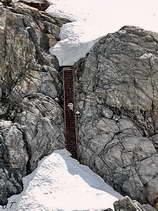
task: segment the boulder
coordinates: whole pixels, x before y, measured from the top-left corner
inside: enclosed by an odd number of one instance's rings
[[[60,149],[64,147],[63,119],[63,111],[59,104],[62,99],[62,81],[58,72],[59,68],[58,60],[53,56],[49,52],[50,45],[54,45],[59,39],[60,26],[67,21],[66,19],[54,18],[39,10],[19,2],[14,2],[12,7],[8,7],[8,5],[0,4],[0,92],[0,190],[0,205],[7,205],[7,198],[14,194],[17,194],[23,190],[22,178],[34,170],[37,166],[40,159],[49,154],[56,149]],[[58,102],[54,101],[58,98]]]
[[[108,35],[100,39],[92,48],[85,58],[76,63],[74,67],[76,70],[76,109],[81,114],[77,117],[78,127],[78,139],[79,157],[81,162],[89,166],[102,177],[119,192],[143,203],[149,203],[155,207],[157,203],[158,189],[158,170],[157,166],[158,158],[157,144],[158,124],[158,34],[153,32],[147,31],[137,27],[129,26],[125,26],[117,32]]]
[[[1,78],[0,83],[0,87],[2,91],[2,97],[9,97],[16,90],[20,96],[32,92],[36,92],[46,86],[47,89],[53,90],[54,94],[57,95],[57,93],[61,87],[61,81],[55,71],[57,71],[59,67],[58,62],[56,58],[50,55],[49,50],[50,46],[52,42],[50,40],[54,39],[54,45],[59,38],[60,27],[64,23],[63,19],[52,18],[47,15],[36,10],[30,8],[22,4],[17,3],[13,8],[7,9],[2,6],[0,8],[0,17],[1,21],[0,26],[0,74]]]
[[[7,198],[13,194],[17,194],[22,191],[22,176],[26,175],[26,167],[28,160],[28,156],[27,152],[23,138],[22,133],[18,128],[18,125],[13,123],[10,121],[5,121],[1,120],[0,123],[0,186],[1,190],[0,195],[0,204],[3,205],[7,204]]]
[[[29,156],[29,160],[27,164],[27,170],[31,172],[36,168],[39,160],[45,156],[49,154],[56,149],[60,149],[64,148],[64,136],[63,113],[61,107],[53,99],[49,97],[39,93],[40,94],[31,95],[23,99],[22,104],[22,111],[16,117],[16,121],[20,124],[23,131],[25,142]]]
[[[132,201],[129,197],[125,197],[121,199],[120,200],[115,202],[114,205],[114,210],[117,211],[157,211],[154,208],[147,204],[148,205],[142,205],[136,201]]]

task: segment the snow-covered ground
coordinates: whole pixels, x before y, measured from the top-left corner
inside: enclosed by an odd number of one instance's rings
[[[50,49],[50,52],[58,57],[61,66],[64,65],[71,65],[80,58],[85,56],[85,55],[96,41],[99,38],[109,33],[119,30],[122,26],[127,25],[133,25],[141,27],[148,30],[157,31],[158,33],[158,26],[157,22],[158,18],[158,0],[94,0],[48,0],[52,4],[46,11],[51,15],[55,15],[59,17],[64,17],[69,19],[74,22],[66,24],[62,27],[60,36],[62,40],[56,44],[56,46]]]
[[[0,211],[8,210],[17,211],[48,211],[61,210],[65,211],[80,210],[90,210],[88,211],[97,210],[108,208],[113,208],[113,202],[122,196],[113,190],[110,186],[105,183],[99,176],[94,173],[86,166],[79,164],[79,162],[71,158],[69,153],[65,150],[58,150],[53,153],[47,157],[42,160],[39,164],[38,168],[30,175],[24,178],[24,191],[19,195],[14,196],[9,199],[9,203],[6,209],[0,208]]]

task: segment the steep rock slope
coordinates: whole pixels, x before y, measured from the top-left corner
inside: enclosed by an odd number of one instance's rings
[[[90,167],[104,178],[104,180],[114,187],[118,191],[142,202],[148,201],[155,206],[158,201],[158,153],[157,149],[158,137],[158,47],[158,34],[154,33],[135,27],[126,26],[117,32],[102,38],[94,46],[84,59],[82,59],[75,65],[77,82],[76,87],[77,109],[81,112],[78,117],[79,155],[82,162]]]
[[[10,7],[5,6],[0,2],[0,191],[0,204],[3,205],[7,203],[7,199],[10,195],[18,193],[22,190],[22,177],[29,173],[36,168],[38,162],[42,157],[51,153],[55,149],[64,148],[63,121],[63,116],[62,109],[58,103],[62,94],[62,82],[58,72],[59,66],[56,58],[49,54],[49,48],[59,40],[60,27],[67,21],[66,19],[54,18],[50,17],[45,13],[22,3],[15,3]]]

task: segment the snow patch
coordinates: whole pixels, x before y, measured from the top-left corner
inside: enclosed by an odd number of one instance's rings
[[[93,172],[86,166],[79,164],[79,162],[71,158],[69,152],[65,150],[57,150],[47,157],[42,160],[39,164],[38,168],[30,175],[24,178],[24,191],[19,195],[14,196],[9,199],[9,203],[6,209],[0,209],[0,211],[2,210],[27,211],[25,210],[34,211],[47,211],[62,210],[66,211],[75,210],[97,210],[109,208],[113,208],[113,203],[119,198],[121,198],[121,195],[115,191],[108,185],[97,175]]]
[[[140,1],[135,0],[129,1],[131,0],[81,0],[77,1],[73,0],[49,0],[51,6],[45,11],[53,16],[54,16],[67,18],[74,22],[63,25],[60,35],[61,41],[59,42],[53,47],[49,50],[52,54],[56,55],[59,60],[60,65],[72,65],[81,58],[85,56],[90,49],[99,38],[109,33],[115,32],[125,25],[133,25],[141,27],[148,30],[158,31],[157,18],[158,20],[158,1],[156,0],[149,1],[139,0]]]
[[[142,59],[148,59],[152,57],[154,55],[151,53],[146,53],[144,54],[138,58]]]

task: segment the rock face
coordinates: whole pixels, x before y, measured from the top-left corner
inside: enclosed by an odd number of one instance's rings
[[[19,0],[19,2],[26,3],[24,4],[28,5],[32,7],[38,8],[40,10],[46,10],[48,8],[49,4],[47,0]]]
[[[49,54],[49,47],[55,44],[59,39],[60,26],[68,20],[63,19],[53,18],[35,8],[29,6],[22,3],[14,3],[12,7],[4,6],[1,2],[0,7],[0,191],[0,204],[5,206],[8,197],[22,191],[22,177],[31,172],[36,167],[39,160],[46,155],[50,154],[55,149],[64,148],[63,119],[63,114],[62,109],[55,99],[59,98],[59,103],[62,96],[62,82],[58,71],[59,67],[57,59]]]
[[[158,149],[157,145],[158,141],[158,65],[158,34],[154,33],[135,27],[126,26],[119,31],[102,38],[93,47],[85,59],[81,59],[75,66],[77,72],[76,76],[77,80],[76,88],[77,102],[77,110],[81,113],[78,117],[79,154],[81,162],[89,166],[96,172],[102,176],[106,182],[113,186],[118,191],[144,203],[148,202],[156,207],[158,200],[158,170],[157,166],[158,160]]]
[[[157,211],[149,205],[150,204],[142,205],[136,201],[132,201],[129,197],[125,197],[121,199],[120,200],[115,202],[114,205],[114,210],[117,211]]]

